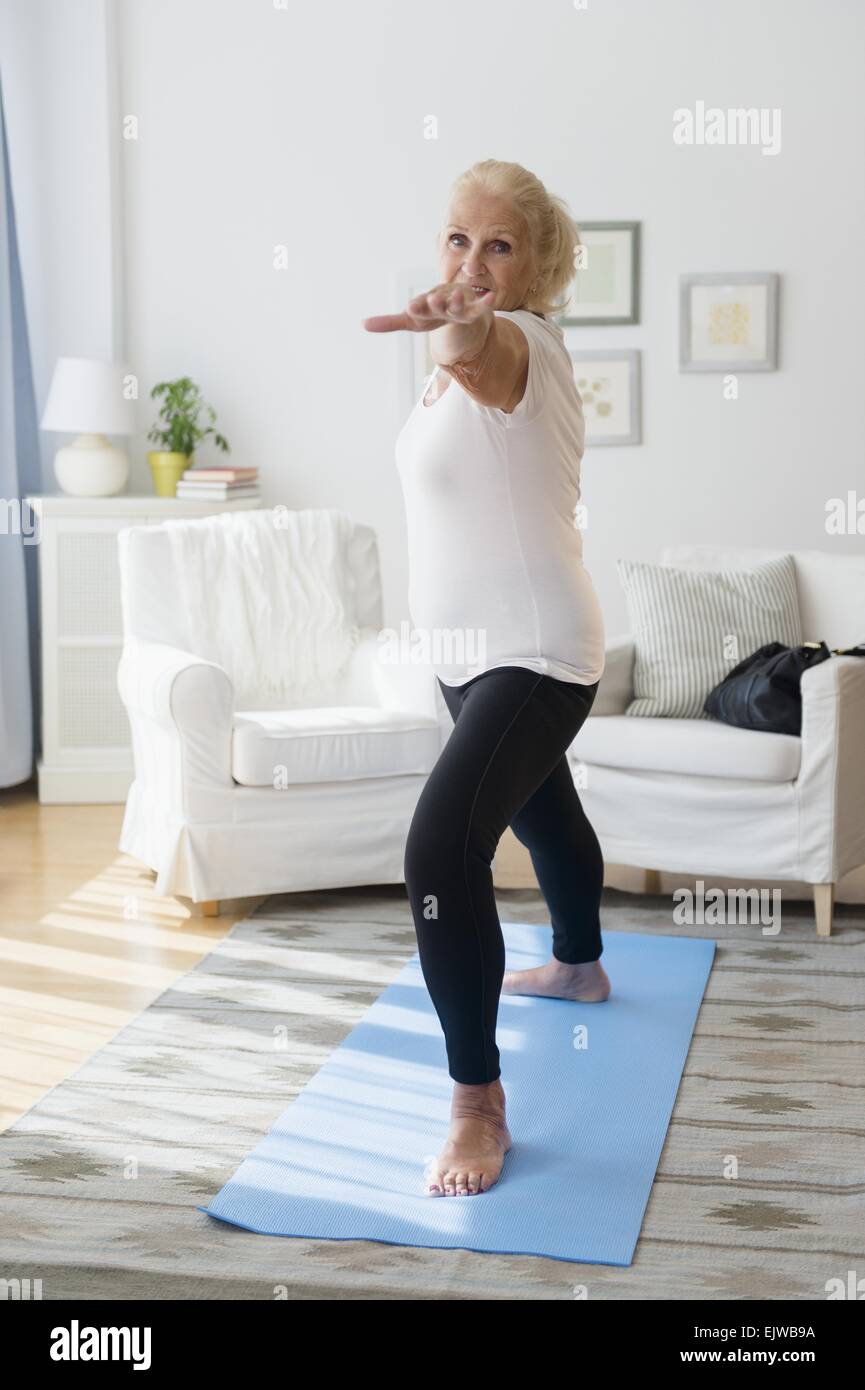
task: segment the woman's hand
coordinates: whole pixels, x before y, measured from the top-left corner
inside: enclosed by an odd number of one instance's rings
[[[490,307],[493,297],[491,293],[477,296],[471,286],[448,282],[413,298],[403,313],[370,317],[363,321],[363,327],[370,332],[386,332],[402,330],[416,332],[427,332],[449,324],[469,324],[479,321],[486,314],[492,313]]]

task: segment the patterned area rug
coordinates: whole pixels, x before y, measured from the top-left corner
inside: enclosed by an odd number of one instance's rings
[[[865,1268],[863,1155],[865,919],[860,906],[839,905],[831,939],[817,939],[809,903],[786,903],[780,936],[763,937],[759,925],[675,926],[670,899],[604,890],[603,930],[713,936],[719,944],[632,1267],[569,1264],[545,1258],[256,1235],[218,1223],[195,1209],[207,1202],[416,949],[404,888],[387,886],[272,896],[69,1079],[54,1088],[0,1137],[0,1279],[41,1279],[43,1299],[353,1299],[357,1300],[826,1299],[826,1282]],[[501,920],[543,922],[549,917],[537,891],[498,890]]]

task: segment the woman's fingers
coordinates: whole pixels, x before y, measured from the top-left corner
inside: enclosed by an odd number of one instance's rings
[[[428,331],[452,322],[465,323],[473,321],[488,311],[491,296],[476,297],[471,290],[452,283],[445,283],[412,298],[403,313],[375,316],[363,320],[363,326],[367,331],[378,332],[405,331]]]
[[[424,293],[411,299],[405,312],[395,314],[375,316],[362,320],[362,326],[368,331],[377,332],[406,331],[427,331],[446,322],[446,318],[434,316],[428,305],[428,295]]]
[[[433,315],[426,306],[426,296],[422,296],[423,304],[411,301],[407,311],[397,314],[374,316],[363,320],[362,325],[367,331],[376,332],[406,331],[425,332],[444,324],[450,320],[440,316]]]
[[[427,293],[425,297],[430,312],[434,312],[442,316],[446,316],[448,307],[447,286],[437,286]]]
[[[489,310],[492,296],[485,295],[480,297],[476,296],[470,286],[460,284],[448,283],[437,287],[429,292],[428,298],[433,312],[439,315],[444,322],[454,322],[465,323],[473,321]]]
[[[416,326],[405,313],[375,316],[364,319],[361,324],[367,331],[376,332],[388,332],[400,330],[415,330]]]

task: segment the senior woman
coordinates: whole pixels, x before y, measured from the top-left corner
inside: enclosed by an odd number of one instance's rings
[[[582,560],[581,536],[575,521],[584,438],[582,407],[561,328],[549,316],[566,305],[555,301],[572,282],[579,231],[562,204],[533,174],[517,164],[488,160],[470,167],[453,185],[444,226],[438,236],[441,284],[411,300],[404,313],[363,320],[368,331],[429,332],[435,371],[398,437],[395,453],[406,505],[409,540],[409,605],[413,626],[439,652],[441,633],[479,634],[484,652],[472,665],[434,660],[432,666],[455,725],[421,793],[406,840],[404,869],[424,978],[443,1030],[453,1093],[449,1136],[424,1178],[428,1195],[477,1194],[498,1180],[510,1142],[495,1029],[501,992],[601,1003],[611,990],[603,965],[599,914],[603,877],[602,852],[576,791],[565,753],[589,713],[604,669],[604,632],[599,602]],[[552,920],[552,959],[542,967],[506,974],[504,941],[495,903],[491,864],[497,843],[508,825],[527,847]]]

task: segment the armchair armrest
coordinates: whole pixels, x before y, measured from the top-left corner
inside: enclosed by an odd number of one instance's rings
[[[800,857],[807,871],[807,881],[815,883],[834,882],[865,862],[865,659],[854,657],[833,656],[802,674],[800,689],[802,694],[801,761],[796,787],[799,803]]]
[[[439,725],[442,747],[454,725],[440,691],[432,666],[425,662],[411,662],[405,652],[394,653],[388,644],[380,641],[380,634],[370,628],[355,652],[356,671],[372,699],[383,708],[415,711],[436,720]],[[400,659],[390,660],[386,658],[397,654]]]
[[[635,641],[632,635],[626,634],[610,639],[605,648],[605,666],[596,697],[588,717],[622,715],[633,698],[633,672],[635,652]]]
[[[231,748],[234,696],[232,681],[223,667],[166,644],[127,637],[118,667],[117,688],[131,721],[136,775],[152,787],[159,785],[167,814],[181,803],[183,814],[203,814],[212,807],[213,792],[234,787],[231,771]]]
[[[186,673],[196,672],[198,683],[219,696],[213,712],[226,708],[229,727],[233,704],[233,687],[229,676],[221,667],[194,654],[169,645],[127,636],[117,671],[117,688],[127,710],[153,719],[169,727],[188,723],[188,712],[183,701],[177,699],[185,683],[179,679]]]

